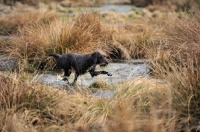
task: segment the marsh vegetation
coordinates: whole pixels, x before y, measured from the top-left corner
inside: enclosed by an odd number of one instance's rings
[[[7,12],[7,5],[1,5],[5,10],[0,13],[0,34],[5,37],[0,37],[0,46],[1,64],[5,64],[0,67],[3,72],[0,73],[0,131],[4,132],[27,131],[35,132],[36,131],[68,131],[72,132],[83,131],[101,131],[105,132],[114,131],[127,131],[125,132],[142,131],[154,132],[167,131],[173,132],[182,131],[199,131],[200,113],[200,82],[199,78],[200,54],[200,19],[198,2],[187,0],[181,3],[171,0],[166,3],[163,1],[142,1],[147,2],[144,8],[137,8],[133,6],[131,11],[124,13],[117,13],[113,10],[109,11],[95,10],[88,7],[73,8],[79,6],[77,3],[72,4],[72,0],[67,4],[62,1],[57,3],[44,2],[28,3],[32,1],[16,2]],[[136,78],[127,80],[123,80],[112,83],[102,79],[84,89],[80,86],[70,89],[57,88],[57,86],[37,82],[37,77],[53,70],[59,70],[56,66],[55,60],[48,56],[49,53],[56,53],[61,54],[70,52],[83,53],[87,53],[92,52],[97,49],[103,49],[109,56],[110,62],[114,59],[146,59],[150,68],[149,76],[140,76]],[[115,91],[109,98],[97,97],[92,92],[97,89],[100,90],[110,90]],[[95,6],[103,4],[103,1],[96,1]],[[10,62],[13,66],[8,66]]]

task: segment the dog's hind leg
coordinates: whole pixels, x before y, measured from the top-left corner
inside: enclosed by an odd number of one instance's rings
[[[65,76],[69,77],[71,74],[71,69],[64,69],[64,76]]]
[[[69,77],[71,73],[71,69],[64,69],[64,76],[63,80],[68,82],[69,85],[69,82],[67,78],[68,77]]]
[[[75,85],[78,77],[80,75],[77,73],[75,73],[75,77],[74,80],[72,84]]]

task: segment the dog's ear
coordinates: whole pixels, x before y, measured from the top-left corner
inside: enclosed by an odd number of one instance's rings
[[[93,52],[91,55],[91,58],[95,64],[96,62],[97,64],[98,52]]]

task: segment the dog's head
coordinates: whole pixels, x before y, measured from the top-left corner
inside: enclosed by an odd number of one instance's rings
[[[106,58],[108,56],[101,50],[97,50],[93,53],[92,54],[91,56],[95,63],[96,64],[101,65],[99,66],[104,66],[108,65],[108,62]]]

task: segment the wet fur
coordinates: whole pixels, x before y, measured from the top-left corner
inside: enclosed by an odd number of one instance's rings
[[[60,55],[52,53],[49,54],[49,56],[53,56],[56,60],[57,61],[57,65],[63,69],[64,69],[64,76],[63,80],[68,81],[69,84],[67,77],[71,76],[70,75],[73,68],[75,71],[75,77],[73,83],[74,84],[76,83],[78,76],[83,74],[87,72],[89,72],[92,77],[96,76],[100,74],[107,74],[108,76],[112,76],[112,74],[111,74],[106,71],[95,71],[95,69],[97,65],[104,66],[108,65],[108,62],[106,58],[107,57],[105,53],[103,51],[99,50],[98,50],[94,52],[89,54],[81,54],[71,53]]]

